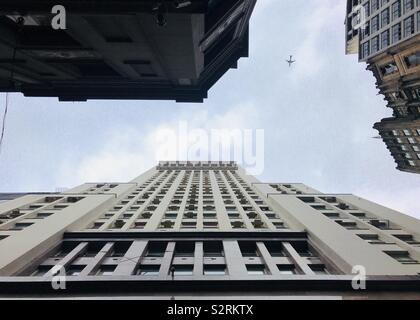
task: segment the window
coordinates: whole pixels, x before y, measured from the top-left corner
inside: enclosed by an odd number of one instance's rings
[[[82,266],[78,265],[74,265],[72,266],[66,270],[66,275],[71,276],[78,276],[82,272],[85,267],[85,265]]]
[[[366,42],[361,45],[362,47],[362,58],[365,58],[369,56],[369,43],[368,41]]]
[[[371,19],[370,28],[371,28],[371,32],[372,34],[378,31],[379,29],[379,15],[377,15]]]
[[[420,242],[416,240],[413,236],[414,235],[408,234],[397,234],[393,236],[409,244],[420,244]]]
[[[207,219],[216,218],[216,213],[214,213],[204,212],[203,215],[204,218]]]
[[[142,265],[137,269],[136,274],[136,275],[149,276],[158,276],[160,267],[159,265]]]
[[[393,62],[392,62],[388,64],[383,66],[380,68],[381,72],[384,76],[390,75],[395,73],[398,72],[398,68],[396,64]]]
[[[379,238],[378,234],[358,234],[359,237],[364,240],[379,240]]]
[[[203,227],[206,229],[214,229],[218,227],[218,223],[215,221],[216,222],[210,221],[204,221],[203,223]]]
[[[390,21],[389,8],[386,9],[381,12],[381,26],[383,27],[389,24]]]
[[[393,20],[398,19],[401,15],[401,0],[399,0],[393,3],[391,8],[392,12],[392,18]]]
[[[174,273],[173,271],[174,276],[192,276],[193,274],[193,265],[175,265],[171,267],[171,269],[174,268]],[[171,275],[171,270],[169,272]]]
[[[324,275],[329,274],[329,273],[325,266],[323,265],[311,265],[309,266],[314,273],[318,275]]]
[[[413,8],[414,10],[414,0],[404,0],[404,13],[406,13],[412,10]]]
[[[389,32],[390,34],[389,30],[385,30],[387,31],[382,32],[381,37],[381,47],[382,49],[388,47],[390,44],[390,39]]]
[[[244,241],[240,241],[239,244],[240,249],[243,257],[256,257],[258,256],[256,243],[254,242]]]
[[[196,227],[196,222],[191,222],[183,221],[181,224],[181,228],[188,229],[195,229]]]
[[[411,136],[412,135],[411,130],[405,129],[403,131],[405,136]]]
[[[303,257],[312,257],[314,256],[313,252],[308,249],[303,249],[295,248],[300,256]]]
[[[123,257],[128,250],[128,249],[131,245],[131,242],[121,242],[119,241],[114,244],[113,250],[110,256],[115,258],[118,257]]]
[[[175,246],[175,251],[174,256],[177,257],[194,257],[195,247],[195,242],[177,242]]]
[[[203,243],[203,251],[204,257],[222,257],[224,256],[223,245],[221,241],[207,241]]]
[[[144,229],[145,225],[146,227],[146,222],[137,221],[136,223],[135,221],[134,228],[135,229]]]
[[[335,212],[323,212],[322,214],[329,218],[338,218],[340,217],[339,213]]]
[[[371,43],[371,49],[372,53],[374,53],[378,51],[379,49],[379,36],[375,36],[377,37],[372,38]]]
[[[114,272],[116,268],[116,265],[102,265],[98,270],[96,275],[108,276],[113,275]]]
[[[409,165],[414,167],[415,165],[416,167],[416,163],[412,160],[409,160],[408,163]]]
[[[176,213],[165,213],[164,218],[167,219],[176,219],[178,214]]]
[[[38,267],[32,274],[29,275],[31,276],[43,276],[47,274],[51,268],[49,267],[42,266]]]
[[[392,27],[392,42],[395,43],[401,40],[401,24],[399,23]]]
[[[212,275],[216,276],[219,275],[225,275],[227,274],[226,265],[204,265],[204,275]]]
[[[286,229],[286,228],[283,222],[272,222],[276,229]]]
[[[372,0],[371,3],[371,8],[372,12],[376,12],[374,11],[378,10],[379,6],[379,0]]]
[[[364,7],[364,12],[366,17],[368,17],[370,14],[369,2],[368,1],[365,5],[364,3],[363,9]]]
[[[37,217],[40,218],[45,218],[50,216],[54,213],[45,212],[41,212],[37,214]]]
[[[420,52],[417,52],[415,53],[404,58],[404,59],[406,63],[409,68],[418,66],[420,63]]]
[[[293,265],[277,265],[278,271],[279,269],[280,274],[285,275],[291,275],[296,274],[295,266]]]
[[[418,261],[417,261],[410,257],[409,253],[408,252],[404,252],[399,251],[395,252],[384,252],[399,262],[403,264],[418,264]]]
[[[266,241],[268,242],[264,242],[264,244],[266,248],[269,252],[272,257],[284,257],[285,255],[283,251],[281,242],[275,241]]]
[[[390,220],[385,220],[373,219],[368,222],[375,227],[380,229],[383,230],[391,230]]]
[[[250,275],[264,275],[268,272],[267,271],[264,265],[246,265],[247,271],[249,276]]]
[[[20,222],[22,223],[16,223],[13,228],[12,228],[9,230],[19,231],[24,229],[34,224],[32,223],[26,223]]]
[[[418,11],[417,14],[417,30],[420,31],[420,11]]]
[[[147,254],[146,252],[146,257],[163,257],[166,250],[167,244],[167,242],[149,242],[148,249]]]
[[[411,16],[404,20],[404,37],[407,37],[414,33],[414,16]]]
[[[100,222],[96,222],[89,228],[92,229],[98,229],[105,223]]]

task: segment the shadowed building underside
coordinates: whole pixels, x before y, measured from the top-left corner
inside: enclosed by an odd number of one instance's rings
[[[164,1],[146,0],[130,1],[103,0],[98,2],[66,0],[60,2],[66,9],[66,30],[54,30],[51,25],[52,17],[51,10],[57,3],[53,1],[6,0],[1,2],[0,15],[0,91],[22,92],[25,96],[37,96],[56,97],[65,101],[84,101],[88,99],[146,99],[175,100],[179,102],[202,102],[210,88],[231,68],[236,68],[239,58],[248,56],[248,25],[256,0],[190,0],[185,7],[179,5],[182,1]],[[24,17],[24,25],[20,26],[16,21],[20,16]]]

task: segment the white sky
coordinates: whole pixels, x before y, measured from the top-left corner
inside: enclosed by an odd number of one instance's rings
[[[156,136],[164,129],[177,130],[180,121],[186,121],[190,128],[222,128],[265,129],[265,154],[264,171],[259,180],[270,182],[302,182],[326,193],[352,193],[420,218],[420,181],[418,175],[404,173],[396,170],[394,161],[381,140],[371,139],[378,134],[372,127],[375,122],[392,114],[391,110],[387,109],[382,96],[378,96],[373,75],[357,62],[357,56],[345,56],[344,30],[345,0],[259,0],[251,25],[250,58],[240,60],[239,70],[231,70],[213,88],[204,104],[177,104],[173,102],[123,101],[90,101],[86,103],[59,103],[57,99],[37,98],[26,98],[19,94],[12,95],[3,151],[0,157],[0,191],[52,191],[60,187],[70,187],[89,181],[125,181],[131,179],[156,164]],[[290,69],[285,61],[292,53],[298,62]]]

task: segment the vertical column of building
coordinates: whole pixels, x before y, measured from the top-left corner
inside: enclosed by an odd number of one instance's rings
[[[251,221],[244,210],[243,209],[236,195],[232,189],[232,188],[228,182],[225,175],[221,176],[230,196],[230,197],[234,203],[242,220],[243,221],[246,228],[246,229],[250,230],[254,229],[254,226],[253,226]]]
[[[115,225],[116,221],[121,219],[123,215],[127,210],[129,208],[138,201],[139,201],[144,194],[148,192],[148,190],[152,187],[152,183],[159,179],[164,173],[161,173],[153,178],[152,182],[145,185],[143,182],[142,188],[145,188],[137,196],[130,200],[125,204],[122,205],[121,208],[114,212],[113,216],[104,223],[97,231],[104,231],[108,229],[112,229]],[[135,220],[139,213],[139,209],[136,216],[136,213],[133,214],[134,217],[126,222],[119,228],[122,230],[126,230],[130,227],[131,223]],[[122,203],[121,202],[116,203]]]
[[[231,172],[227,172],[227,174],[232,180],[232,182],[239,190],[246,200],[246,202],[250,204],[255,211],[256,211],[262,222],[266,225],[268,229],[275,230],[276,228],[270,220],[260,208],[260,207],[249,194],[247,190],[245,190],[241,183],[243,182],[238,180]],[[249,184],[247,184],[248,186],[249,188]],[[241,179],[240,177],[237,178]]]
[[[177,217],[175,221],[174,229],[177,230],[181,229],[182,225],[182,222],[184,218],[190,219],[194,219],[195,211],[196,210],[189,210],[189,208],[187,208],[187,202],[189,202],[190,198],[190,194],[193,177],[193,174],[184,170],[185,174],[183,181],[181,183],[183,194],[183,198],[180,204]],[[179,187],[178,190],[180,190]]]
[[[159,206],[156,210],[154,215],[150,219],[147,225],[146,224],[145,230],[153,230],[153,231],[158,229],[160,224],[171,201],[183,178],[185,175],[185,171],[180,171],[178,174],[176,171],[172,173],[171,177],[174,178],[173,183],[170,183],[171,179],[168,180],[168,183],[164,182],[169,186],[166,193]]]
[[[159,278],[163,279],[167,279],[170,275],[170,270],[174,256],[175,250],[176,242],[168,242],[162,261],[159,272]]]
[[[199,190],[198,199],[197,221],[197,230],[203,231],[203,218],[204,220],[203,211],[203,187],[204,181],[203,174],[203,170],[199,170],[199,181],[198,186]]]
[[[95,272],[99,269],[102,262],[108,254],[109,255],[112,251],[114,246],[114,242],[107,242],[95,256],[86,266],[81,272],[80,275],[82,276],[86,276],[91,274],[95,274]]]
[[[216,211],[218,221],[219,225],[219,230],[230,230],[232,229],[227,212],[226,211],[218,184],[218,183],[217,179],[213,170],[209,171],[211,185],[213,193],[213,195]]]
[[[153,205],[158,206],[159,204],[157,197],[159,193],[162,189],[161,186],[171,178],[171,175],[167,175],[167,176],[159,186],[144,202],[128,220],[124,227],[121,230],[126,231],[132,227],[136,220],[140,218],[143,214],[148,206]],[[156,185],[158,181],[162,180],[165,175],[165,172],[161,172],[163,173],[158,174],[154,179],[147,184],[141,193],[137,196],[135,201],[131,201],[131,204],[138,203],[139,199],[147,193],[145,192],[149,193],[152,188]],[[150,217],[146,215],[145,219],[150,219]],[[152,217],[156,212],[151,212]],[[147,226],[147,222],[146,224],[145,228]]]
[[[223,240],[223,248],[225,256],[225,259],[229,275],[233,278],[236,277],[243,277],[248,275],[247,269],[243,259],[241,251],[237,240]]]
[[[114,271],[113,275],[118,276],[129,275],[133,275],[136,269],[145,253],[148,244],[148,240],[137,240],[133,241],[131,245],[122,258],[117,267]]]

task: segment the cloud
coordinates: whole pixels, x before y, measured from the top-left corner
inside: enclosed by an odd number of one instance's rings
[[[146,130],[129,126],[116,129],[109,133],[102,145],[79,160],[72,159],[64,161],[61,165],[55,180],[61,186],[72,186],[88,182],[94,182],[109,181],[114,182],[130,180],[157,164],[158,160],[186,160],[188,149],[193,147],[209,152],[209,145],[208,140],[197,140],[198,132],[208,134],[215,129],[242,130],[246,128],[252,129],[258,123],[259,115],[255,107],[251,103],[239,106],[235,106],[223,113],[210,115],[205,109],[191,115],[186,112],[182,113],[174,120],[160,123]],[[207,156],[199,160],[208,160]]]
[[[391,208],[398,211],[413,216],[420,220],[420,204],[417,200],[413,202],[413,199],[416,199],[420,193],[420,187],[416,187],[412,189],[400,188],[394,188],[391,190],[381,190],[377,189],[363,188],[357,191],[357,195],[386,207]]]
[[[268,9],[268,7],[272,6],[272,5],[278,1],[279,0],[258,0],[254,11],[254,14],[260,14],[264,11]]]
[[[345,5],[345,1],[329,0],[317,0],[312,4],[313,10],[310,17],[305,17],[303,26],[302,39],[301,43],[296,50],[295,57],[297,61],[294,72],[291,75],[292,80],[296,82],[305,78],[311,78],[317,75],[328,63],[328,51],[323,44],[325,43],[326,37],[330,37],[331,33],[335,31],[331,26],[339,25],[344,21]],[[344,36],[340,29],[340,36]]]

